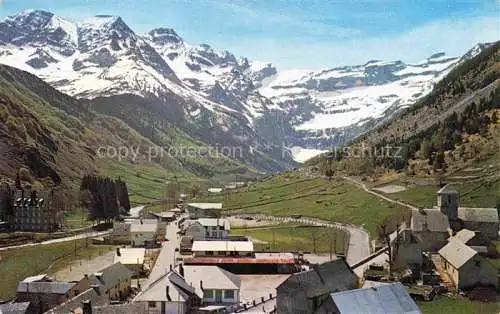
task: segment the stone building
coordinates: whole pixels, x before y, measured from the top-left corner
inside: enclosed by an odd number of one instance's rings
[[[13,216],[10,220],[11,226],[14,230],[46,232],[52,232],[61,229],[63,224],[63,212],[53,204],[50,197],[52,193],[46,192],[40,192],[32,191],[29,194],[22,190],[17,191],[14,199]]]
[[[462,289],[468,289],[480,285],[484,286],[489,285],[494,286],[498,286],[498,273],[496,268],[486,259],[481,256],[478,252],[456,239],[453,239],[439,251],[444,269],[448,274],[457,290]]]
[[[318,310],[323,303],[329,298],[331,293],[353,289],[357,288],[358,283],[358,279],[347,263],[342,259],[328,262],[318,265],[312,266],[310,270],[293,274],[286,280],[277,287],[277,312],[281,314],[300,314],[313,313]]]
[[[481,208],[459,207],[459,193],[452,185],[448,184],[438,191],[437,208],[448,217],[451,227],[455,232],[465,228],[474,231],[479,231],[484,235],[491,240],[498,239],[499,227],[499,216],[498,209],[494,208]]]

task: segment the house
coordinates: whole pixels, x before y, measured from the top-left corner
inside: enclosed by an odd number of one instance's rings
[[[18,284],[16,295],[16,302],[31,302],[34,313],[42,313],[60,304],[77,295],[82,291],[88,289],[90,283],[86,280],[82,280],[81,282],[62,282],[56,281],[44,274],[26,278]]]
[[[3,314],[25,314],[34,313],[34,310],[30,302],[10,302],[6,303],[0,304],[0,313]]]
[[[309,270],[293,274],[286,280],[277,287],[277,312],[281,314],[300,314],[313,313],[318,310],[325,300],[329,298],[331,293],[353,289],[357,288],[358,283],[358,279],[344,259],[336,260],[317,265],[313,265]]]
[[[479,231],[473,231],[466,229],[462,229],[454,236],[450,238],[450,240],[455,239],[460,241],[473,249],[479,253],[488,253],[488,248],[489,242],[487,238]]]
[[[208,305],[214,305],[237,306],[240,301],[240,293],[241,281],[240,277],[217,266],[204,266],[200,265],[194,266],[184,265],[180,265],[175,269],[179,274],[185,278],[186,282],[195,288],[195,292],[199,297],[203,306]]]
[[[410,229],[412,233],[422,245],[422,250],[427,251],[432,251],[436,252],[446,244],[451,231],[448,217],[443,212],[436,208],[426,209],[412,210],[412,213],[410,225]]]
[[[499,221],[499,213],[497,208],[481,208],[459,207],[459,193],[452,185],[448,184],[438,191],[438,204],[437,208],[445,214],[449,219],[451,226],[454,231],[458,231],[465,228],[474,231],[481,231],[488,239],[493,240],[498,239],[498,235],[500,226]]]
[[[422,245],[416,236],[414,235],[412,231],[408,229],[403,229],[405,230],[401,230],[398,236],[398,241],[394,241],[396,240],[395,236],[391,243],[392,251],[394,255],[394,262],[396,265],[407,266],[413,270],[420,270],[422,266],[423,262],[423,254]]]
[[[194,257],[211,256],[229,256],[234,257],[253,256],[254,251],[253,242],[251,241],[200,241],[194,240],[191,250],[193,253]]]
[[[53,232],[62,228],[63,222],[63,212],[56,206],[51,201],[53,193],[48,191],[42,192],[38,192],[33,189],[29,195],[22,189],[17,191],[14,198],[13,211],[13,217],[9,218],[12,227],[16,230],[46,232]]]
[[[148,214],[148,218],[156,219],[161,222],[170,222],[175,220],[175,212],[170,211],[167,211],[158,213],[153,212],[149,212]]]
[[[144,272],[144,264],[146,249],[144,248],[117,248],[115,254],[113,263],[120,263],[126,267],[132,272],[134,276],[138,276]]]
[[[211,194],[218,194],[222,193],[223,189],[221,188],[208,188],[208,192]]]
[[[85,304],[92,305],[101,305],[108,304],[109,300],[106,295],[101,295],[98,286],[93,286],[63,303],[59,305],[44,313],[45,314],[87,314],[84,311]]]
[[[476,251],[457,239],[453,239],[439,251],[444,270],[447,272],[454,285],[457,290],[471,288],[478,285],[490,285],[497,286],[498,282],[497,278],[498,274],[497,270],[489,261],[484,258]]]
[[[137,295],[133,300],[134,303],[141,303],[145,306],[147,313],[152,314],[175,313],[177,314],[190,313],[193,308],[201,304],[201,299],[196,293],[194,287],[187,283],[184,277],[174,270],[170,270],[150,284]]]
[[[229,220],[225,219],[211,218],[202,218],[195,220],[189,220],[185,221],[184,225],[187,225],[184,232],[184,235],[199,239],[210,238],[216,238],[223,239],[228,237],[230,230],[230,225]]]
[[[383,314],[387,313],[410,314],[420,314],[422,313],[415,302],[408,293],[405,287],[400,282],[395,282],[374,287],[351,290],[332,293],[329,297],[315,314],[343,314],[378,313]]]
[[[494,208],[480,208],[458,207],[458,213],[459,223],[461,223],[460,228],[465,228],[471,230],[480,232],[490,240],[494,240],[498,239],[499,227],[499,214],[498,209]]]
[[[207,218],[220,218],[222,210],[222,203],[187,203],[187,211],[190,219]]]
[[[93,274],[88,276],[89,280],[91,286],[97,287],[100,295],[105,295],[110,300],[121,300],[127,297],[131,292],[131,281],[133,274],[133,272],[119,262],[117,262]]]
[[[142,246],[142,247],[153,244],[157,241],[158,231],[158,223],[147,223],[142,220],[139,222],[135,222],[131,224],[130,229],[130,240],[131,245],[135,247]]]

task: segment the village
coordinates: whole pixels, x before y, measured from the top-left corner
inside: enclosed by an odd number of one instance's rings
[[[233,227],[251,224],[268,225],[295,222],[340,230],[349,234],[357,226],[343,227],[331,222],[290,214],[289,218],[261,215],[226,215],[223,210],[224,203],[190,201],[188,194],[180,193],[175,207],[161,212],[152,212],[143,206],[133,207],[127,216],[112,222],[112,229],[98,236],[87,238],[94,245],[112,245],[115,249],[93,259],[75,264],[57,272],[55,276],[36,273],[19,281],[14,299],[0,303],[0,313],[148,313],[153,314],[178,313],[421,313],[418,302],[431,302],[438,295],[466,295],[477,300],[493,302],[497,298],[499,270],[486,258],[492,254],[491,242],[498,239],[499,231],[498,209],[494,208],[474,208],[460,207],[458,191],[449,184],[436,191],[437,205],[431,208],[414,208],[410,220],[387,230],[379,241],[359,243],[359,238],[347,236],[344,252],[330,251],[329,255],[318,256],[309,252],[262,249],[252,237],[232,233]],[[59,215],[43,216],[44,199],[33,193],[28,197],[21,193],[15,200],[15,214],[11,221],[17,229],[46,230],[58,224]],[[211,187],[206,192],[211,195],[230,193],[252,183],[237,182],[221,187]]]

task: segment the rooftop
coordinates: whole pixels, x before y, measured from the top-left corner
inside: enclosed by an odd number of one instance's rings
[[[415,302],[410,296],[403,285],[398,282],[373,287],[339,292],[330,294],[332,299],[341,314],[346,314],[369,313],[378,314],[393,313],[418,314],[422,313]]]
[[[160,277],[150,284],[134,298],[133,302],[142,301],[169,301],[184,302],[188,300],[190,296],[195,294],[194,288],[190,286],[180,274],[175,271],[170,271]]]
[[[433,209],[412,210],[412,214],[410,227],[412,231],[420,232],[425,230],[436,232],[447,232],[450,227],[448,217],[444,214],[437,208],[431,208]]]
[[[126,265],[137,265],[137,264],[141,265],[145,262],[144,261],[146,250],[145,248],[117,248],[117,252],[119,249],[119,256],[116,252],[114,258],[114,263],[120,262],[121,264]]]
[[[133,274],[129,269],[119,262],[117,262],[103,269],[96,273],[89,275],[89,279],[90,283],[94,285],[98,285],[102,287],[101,292],[105,292],[116,285],[125,278],[131,278]]]
[[[297,289],[301,289],[305,291],[308,298],[319,296],[336,291],[340,291],[352,289],[357,286],[357,277],[353,272],[344,259],[338,259],[333,261],[328,262],[317,265],[313,265],[310,270],[293,274],[278,287],[278,296],[281,292],[290,293]]]
[[[439,254],[456,269],[460,268],[462,266],[475,256],[477,252],[462,242],[453,238],[451,241],[440,250],[439,249]]]
[[[196,220],[198,222],[203,226],[215,227],[220,226],[224,227],[225,230],[230,230],[230,224],[229,220],[225,219],[211,218],[200,218]]]
[[[438,190],[437,194],[458,194],[458,192],[454,186],[450,184],[446,184],[446,185],[439,190]]]
[[[20,282],[17,288],[17,292],[41,293],[60,294],[66,294],[76,283],[64,282],[59,282],[55,281],[47,282],[36,281],[34,282]]]
[[[486,222],[499,223],[499,211],[495,208],[476,208],[458,207],[458,217],[464,221]]]
[[[185,264],[198,265],[207,265],[230,264],[273,264],[292,265],[296,262],[294,258],[265,258],[243,257],[195,257],[193,258],[185,258],[184,261]]]
[[[201,251],[223,251],[227,252],[229,251],[234,252],[232,251],[243,252],[254,252],[253,242],[249,241],[194,241],[192,247],[192,252]]]
[[[158,227],[157,224],[147,223],[132,223],[130,228],[131,230],[131,232],[138,232],[153,233],[157,232]]]
[[[185,265],[183,266],[184,277],[187,283],[194,287],[196,292],[202,299],[203,293],[201,285],[202,284],[204,289],[239,290],[241,285],[240,277],[217,266],[206,265],[200,266]],[[179,274],[180,272],[179,266],[175,269]]]
[[[190,208],[191,207],[202,209],[222,209],[222,203],[189,203],[187,204]]]
[[[5,314],[22,314],[26,313],[30,305],[30,302],[10,302],[8,303],[0,304],[0,313]]]

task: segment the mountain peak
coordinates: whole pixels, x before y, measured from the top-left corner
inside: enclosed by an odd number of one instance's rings
[[[94,17],[83,20],[82,27],[94,29],[105,30],[116,30],[125,31],[129,33],[134,33],[123,20],[120,16],[108,15],[95,15]]]
[[[148,32],[149,39],[155,43],[164,44],[172,43],[177,44],[183,42],[183,39],[176,33],[174,29],[170,28],[165,28],[161,27],[163,28],[155,28]]]

